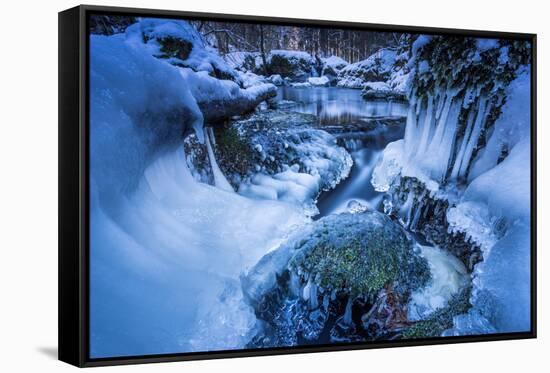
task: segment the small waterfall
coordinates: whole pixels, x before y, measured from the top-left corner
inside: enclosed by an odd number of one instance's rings
[[[229,183],[221,170],[218,165],[214,154],[213,149],[211,144],[214,140],[213,132],[211,128],[208,128],[204,133],[205,140],[206,144],[211,167],[214,179],[215,186],[225,191],[234,192],[234,190],[230,183]]]

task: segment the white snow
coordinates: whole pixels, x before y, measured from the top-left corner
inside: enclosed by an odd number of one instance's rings
[[[325,66],[336,67],[336,68],[345,66],[349,64],[347,61],[340,57],[332,55],[332,56],[326,58],[322,58],[322,62],[323,62]]]
[[[197,182],[189,171],[183,149],[183,134],[193,130],[210,146],[210,132],[203,130],[203,117],[196,102],[252,94],[273,85],[262,85],[243,90],[234,82],[215,79],[208,72],[176,67],[167,61],[151,56],[152,46],[135,37],[134,33],[147,24],[138,23],[125,35],[104,36],[92,35],[90,39],[90,174],[91,196],[90,229],[90,336],[92,357],[119,356],[242,348],[248,342],[256,321],[253,311],[243,300],[239,277],[263,256],[282,242],[288,234],[309,221],[299,206],[278,201],[251,199],[229,191],[223,174],[216,172],[216,187]],[[168,21],[165,27],[155,20],[154,32],[166,35],[182,32],[183,24]],[[213,152],[209,151],[212,165],[216,164]]]
[[[311,216],[318,213],[315,203],[320,191],[334,188],[338,183],[349,175],[353,161],[345,149],[336,145],[336,138],[325,131],[308,129],[299,131],[297,138],[303,137],[308,140],[288,143],[286,150],[296,154],[299,158],[302,168],[297,164],[283,165],[284,170],[273,175],[269,175],[264,172],[258,172],[250,178],[244,180],[239,187],[238,193],[253,198],[279,200],[302,207],[307,215]],[[256,150],[263,154],[265,149],[258,143]]]
[[[528,74],[519,76],[511,85],[511,96],[496,124],[496,131],[500,128],[514,128],[521,125],[526,129],[507,132],[509,134],[523,132],[523,135],[511,138],[499,135],[511,144],[515,143],[509,155],[500,163],[482,173],[470,182],[459,204],[447,214],[453,230],[465,232],[477,243],[481,246],[484,260],[475,267],[473,275],[474,287],[471,302],[474,307],[467,315],[461,315],[456,318],[454,328],[446,332],[450,335],[461,335],[476,332],[503,332],[526,331],[530,329],[530,197],[530,147],[528,113],[524,102],[529,96]]]
[[[148,39],[145,46],[151,55],[161,55],[160,45],[158,40],[169,37],[190,42],[193,46],[187,59],[183,61],[176,57],[167,58],[166,61],[170,63],[174,62],[179,63],[196,71],[204,71],[210,74],[216,69],[236,79],[237,76],[234,70],[213,50],[204,43],[200,34],[186,21],[164,19],[144,18],[143,19],[127,28],[125,35],[127,42],[140,47],[144,46],[144,38]]]
[[[366,59],[346,66],[340,72],[338,76],[338,81],[337,85],[340,87],[353,88],[363,88],[365,84],[368,80],[365,79],[365,74],[372,74],[381,78],[385,76],[388,78],[395,62],[398,53],[391,49],[381,49]]]
[[[330,81],[328,77],[324,76],[320,76],[322,77],[312,77],[308,78],[308,83],[314,86],[328,86]]]
[[[302,60],[311,64],[315,63],[313,57],[308,53],[303,51],[289,50],[271,50],[267,58],[269,63],[273,56],[278,56],[290,60]]]

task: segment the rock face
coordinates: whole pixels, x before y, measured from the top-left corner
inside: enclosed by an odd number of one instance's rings
[[[467,239],[463,232],[451,232],[447,218],[447,211],[454,204],[447,199],[432,195],[422,182],[415,178],[403,177],[397,183],[392,185],[384,199],[385,213],[401,220],[402,224],[414,232],[421,233],[430,243],[442,247],[461,260],[468,270],[472,271],[475,265],[482,260],[481,249],[479,245]]]
[[[305,236],[286,244],[292,246],[278,249],[282,252],[290,251],[289,259],[279,272],[276,282],[261,293],[256,288],[248,293],[250,303],[255,307],[257,317],[265,322],[265,328],[251,341],[251,346],[274,346],[366,340],[396,336],[408,324],[405,307],[408,297],[412,291],[425,285],[430,280],[430,272],[426,261],[419,255],[401,227],[383,214],[376,212],[363,212],[354,214],[329,215],[317,221]],[[259,267],[267,264],[260,262]],[[275,260],[267,257],[266,261]]]

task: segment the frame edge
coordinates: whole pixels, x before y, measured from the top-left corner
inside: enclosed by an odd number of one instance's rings
[[[81,169],[80,164],[81,110],[80,106],[81,94],[81,20],[82,7],[75,7],[58,13],[58,208],[58,351],[58,359],[71,365],[84,366],[84,350],[81,342],[82,328],[82,300],[84,295],[80,287],[82,276],[81,226],[80,213],[81,209],[80,198],[81,191],[80,178]]]

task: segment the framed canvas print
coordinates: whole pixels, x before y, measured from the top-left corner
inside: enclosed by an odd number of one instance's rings
[[[536,35],[477,31],[88,6],[81,6],[59,13],[59,358],[77,366],[105,365],[527,338],[536,337],[535,169]]]

